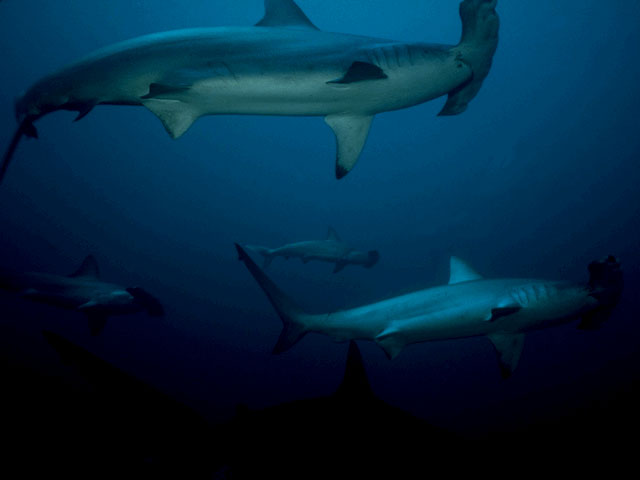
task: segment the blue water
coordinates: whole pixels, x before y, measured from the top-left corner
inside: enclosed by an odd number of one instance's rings
[[[275,260],[267,273],[286,291],[310,311],[332,311],[447,281],[449,255],[458,255],[486,276],[586,280],[588,262],[612,253],[621,259],[625,275],[625,294],[608,322],[599,331],[583,332],[573,324],[528,334],[518,370],[508,382],[501,380],[492,346],[484,337],[410,345],[392,362],[373,343],[359,342],[374,392],[384,400],[441,426],[473,432],[502,425],[524,425],[532,419],[566,415],[573,407],[639,379],[640,183],[638,122],[640,71],[638,60],[640,6],[634,2],[582,0],[499,1],[500,41],[490,75],[464,115],[436,118],[445,98],[376,117],[360,162],[344,180],[334,180],[335,136],[320,118],[225,116],[200,118],[181,140],[172,141],[153,114],[142,108],[100,106],[79,123],[72,123],[75,113],[54,113],[38,122],[40,140],[23,142],[0,191],[0,265],[19,270],[71,273],[88,253],[97,256],[104,280],[145,287],[161,299],[167,312],[163,320],[140,315],[111,318],[101,337],[90,337],[84,316],[0,295],[0,344],[3,355],[59,373],[65,371],[39,334],[44,327],[59,333],[189,405],[214,422],[231,418],[237,402],[256,408],[333,392],[341,379],[346,346],[312,333],[283,356],[270,355],[282,324],[265,297],[236,256],[233,242],[276,246],[293,241],[323,238],[331,225],[344,240],[363,250],[379,249],[382,260],[370,270],[350,266],[335,276],[330,264]],[[0,145],[8,144],[14,130],[13,99],[39,78],[102,46],[148,33],[195,26],[252,25],[263,15],[262,1],[154,0],[91,2],[84,0],[7,0],[0,3],[0,42],[3,66],[0,83]],[[327,1],[299,0],[299,4],[320,29],[404,40],[456,43],[461,33],[456,1],[378,0]]]

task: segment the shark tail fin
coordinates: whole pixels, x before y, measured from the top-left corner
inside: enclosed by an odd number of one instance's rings
[[[462,34],[460,43],[451,50],[462,61],[471,67],[473,74],[469,81],[457,87],[449,93],[447,102],[439,114],[441,116],[456,115],[465,111],[469,102],[476,96],[480,89],[491,68],[492,60],[498,44],[499,18],[495,10],[497,0],[464,0],[460,5],[459,11],[462,22]]]
[[[273,350],[274,354],[282,353],[290,348],[302,338],[305,334],[309,332],[308,321],[311,317],[299,307],[283,292],[274,283],[249,256],[243,248],[239,245],[235,244],[240,258],[266,295],[283,322],[283,328],[279,338]]]

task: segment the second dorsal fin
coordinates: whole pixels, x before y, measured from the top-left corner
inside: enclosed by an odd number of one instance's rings
[[[282,27],[301,28],[319,30],[307,17],[294,0],[265,0],[265,16],[255,25],[266,27]]]

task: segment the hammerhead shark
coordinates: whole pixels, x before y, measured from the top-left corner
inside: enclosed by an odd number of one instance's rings
[[[107,47],[40,80],[15,101],[15,113],[19,126],[4,156],[0,170],[0,183],[22,136],[37,138],[34,122],[45,115],[58,110],[78,111],[77,120],[83,119],[96,105],[119,105],[144,106],[158,117],[171,137],[180,138],[198,118],[206,115],[223,114],[322,116],[335,133],[337,144],[336,178],[342,178],[353,168],[362,151],[375,114],[410,107],[448,94],[447,100],[439,115],[456,115],[463,112],[478,92],[489,71],[498,40],[499,21],[495,9],[497,0],[464,0],[460,5],[462,32],[460,43],[452,46],[404,42],[321,31],[307,17],[293,0],[265,0],[265,15],[256,25],[249,27],[224,27],[191,29],[147,35]]]
[[[372,268],[378,261],[380,257],[378,251],[374,250],[364,252],[356,250],[341,240],[335,230],[329,226],[326,240],[318,240],[304,241],[288,244],[272,249],[261,246],[247,246],[245,247],[260,254],[264,257],[263,267],[267,268],[275,257],[293,258],[299,258],[305,263],[314,260],[335,263],[334,274],[340,271],[349,264],[364,266],[366,268]]]
[[[590,277],[587,284],[531,279],[484,279],[463,261],[456,257],[450,258],[450,276],[448,285],[429,288],[355,308],[330,313],[310,314],[301,309],[259,268],[242,247],[236,244],[239,256],[267,296],[283,322],[283,329],[274,349],[274,353],[282,353],[290,348],[309,332],[324,333],[336,341],[356,339],[375,341],[391,360],[395,358],[405,346],[425,341],[453,339],[476,336],[487,336],[494,346],[499,358],[502,376],[508,378],[518,364],[526,332],[572,321],[581,317],[580,329],[596,328],[607,318],[619,299],[623,288],[623,276],[619,262],[612,256],[589,264]]]
[[[109,316],[147,311],[150,316],[158,317],[164,314],[163,308],[157,299],[140,287],[125,287],[100,281],[97,260],[90,254],[75,272],[68,276],[55,275],[44,273],[20,273],[0,269],[0,288],[18,293],[24,298],[62,308],[84,312],[87,316],[91,335],[98,335],[103,329]]]

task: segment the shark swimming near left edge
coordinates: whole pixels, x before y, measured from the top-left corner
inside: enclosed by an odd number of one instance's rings
[[[587,284],[545,280],[509,278],[503,279],[485,279],[457,257],[450,257],[450,281],[446,286],[433,287],[355,308],[330,313],[310,314],[298,306],[259,268],[242,247],[235,244],[240,259],[263,290],[283,322],[283,329],[273,351],[279,354],[289,349],[308,333],[313,332],[327,335],[336,341],[359,340],[372,340],[385,351],[389,359],[395,358],[406,345],[435,340],[444,340],[487,335],[497,352],[503,378],[509,377],[517,365],[522,351],[526,332],[561,324],[580,319],[579,329],[594,329],[607,319],[620,298],[623,287],[623,275],[619,262],[612,256],[591,263],[588,268],[590,277]]]
[[[374,116],[378,113],[406,108],[446,95],[448,99],[439,115],[458,115],[476,95],[489,72],[498,41],[499,21],[495,9],[498,0],[465,0],[460,3],[462,34],[458,45],[412,43],[321,31],[307,17],[293,0],[265,0],[265,16],[253,27],[223,27],[182,30],[149,35],[107,47],[38,81],[15,101],[15,114],[19,125],[4,155],[0,169],[1,183],[22,137],[38,138],[34,122],[48,114],[60,110],[77,111],[79,121],[98,105],[144,106],[158,117],[172,138],[181,137],[198,118],[206,115],[231,114],[304,116],[322,116],[334,132],[337,144],[335,177],[342,178],[353,168],[364,147]]]
[[[103,329],[109,316],[146,311],[150,316],[159,317],[164,315],[163,307],[157,299],[140,287],[125,287],[100,280],[98,264],[93,256],[89,255],[75,272],[68,276],[34,272],[22,273],[0,269],[0,288],[17,293],[23,298],[70,310],[80,311],[86,314],[92,335],[98,335]]]

